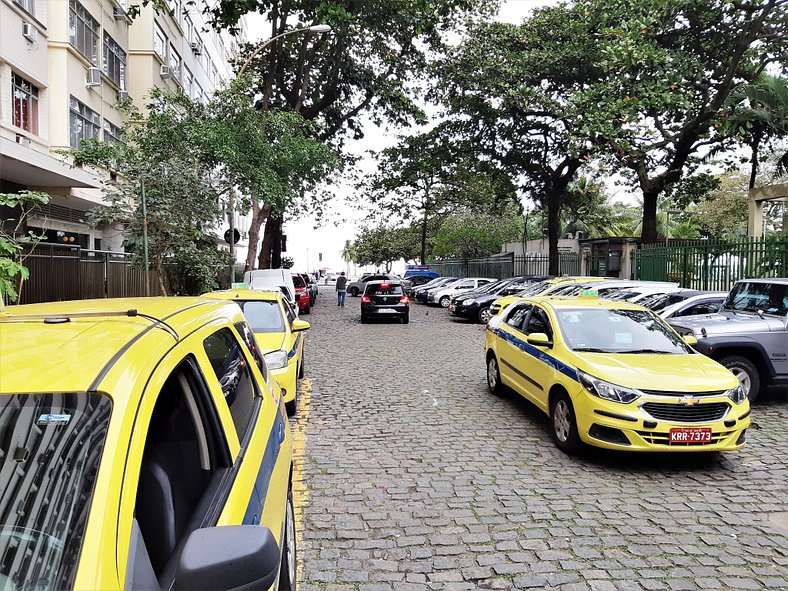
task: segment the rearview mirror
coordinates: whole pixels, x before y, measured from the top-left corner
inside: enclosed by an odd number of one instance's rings
[[[306,330],[310,328],[310,324],[307,322],[299,319],[295,319],[292,324],[291,330],[294,332],[298,332]]]
[[[273,584],[280,569],[281,552],[275,538],[268,528],[259,526],[221,526],[194,530],[188,537],[179,561],[175,583],[175,590],[208,590],[231,589],[268,589]]]
[[[527,343],[535,346],[548,347],[552,347],[553,343],[545,333],[533,333],[526,336]]]
[[[686,335],[682,337],[682,338],[685,344],[690,345],[688,346],[693,346],[697,345],[698,341],[696,337],[692,335]]]

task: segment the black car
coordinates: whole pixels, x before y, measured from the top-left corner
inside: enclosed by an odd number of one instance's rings
[[[498,298],[518,293],[534,281],[531,277],[519,276],[495,282],[473,292],[457,294],[450,302],[449,310],[452,315],[470,319],[483,324],[490,319],[490,305]]]
[[[409,321],[409,297],[405,294],[401,281],[375,280],[367,282],[361,300],[361,322],[365,323],[372,318],[397,318],[406,325]]]

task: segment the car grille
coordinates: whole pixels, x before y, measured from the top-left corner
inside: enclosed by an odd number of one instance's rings
[[[672,403],[650,402],[646,402],[641,407],[643,410],[656,419],[663,421],[674,422],[691,422],[695,423],[704,422],[709,422],[721,420],[727,413],[730,407],[726,402],[721,402],[701,404],[690,406]]]
[[[660,396],[680,397],[689,396],[695,397],[716,396],[721,396],[725,394],[725,391],[709,391],[703,392],[669,391],[646,390],[642,389],[640,391],[647,395]]]
[[[707,442],[692,442],[670,443],[670,436],[669,432],[635,431],[648,443],[653,444],[664,445],[672,447],[699,447],[716,444],[720,442],[731,435],[734,431],[712,432],[711,440]]]

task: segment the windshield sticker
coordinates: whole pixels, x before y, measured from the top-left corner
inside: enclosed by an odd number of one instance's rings
[[[38,419],[37,424],[41,425],[54,424],[66,424],[71,420],[71,415],[65,414],[41,414]]]
[[[615,333],[615,344],[624,344],[629,345],[633,343],[633,338],[631,333]]]
[[[566,321],[570,323],[576,323],[580,322],[580,318],[579,314],[575,313],[564,313],[561,315],[562,321]]]

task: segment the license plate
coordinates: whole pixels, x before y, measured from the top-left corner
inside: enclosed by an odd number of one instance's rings
[[[377,313],[386,314],[392,314],[397,313],[397,311],[393,309],[387,308],[381,308],[377,310]]]
[[[712,428],[671,428],[669,441],[671,444],[676,443],[710,443],[712,440]]]

